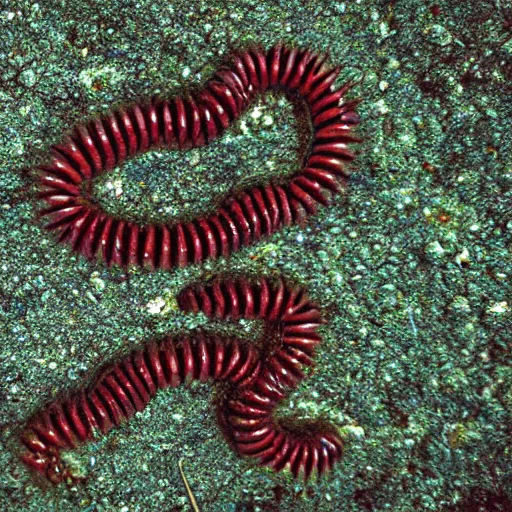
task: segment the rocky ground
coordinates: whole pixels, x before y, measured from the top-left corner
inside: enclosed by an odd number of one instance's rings
[[[368,0],[321,2],[243,0],[228,7],[222,1],[4,1],[0,3],[0,394],[0,509],[8,511],[192,511],[177,466],[181,458],[201,511],[487,511],[512,511],[512,355],[512,173],[510,123],[512,115],[512,9],[505,0],[476,1]],[[304,225],[291,227],[229,258],[170,272],[108,270],[71,253],[46,233],[37,217],[29,172],[72,127],[118,106],[155,95],[172,96],[192,87],[200,87],[234,50],[259,45],[267,48],[279,41],[330,54],[331,64],[342,66],[339,82],[358,81],[350,96],[362,98],[359,153],[348,192]],[[302,485],[285,473],[274,474],[234,455],[217,429],[210,385],[161,391],[146,410],[118,429],[69,454],[68,461],[85,476],[80,485],[52,487],[38,481],[19,463],[17,435],[26,418],[60,393],[80,387],[102,363],[150,338],[209,324],[206,319],[177,312],[174,299],[182,287],[215,274],[279,275],[308,288],[328,319],[315,370],[285,404],[281,413],[305,417],[323,417],[339,424],[347,444],[342,462],[321,482]],[[281,95],[261,97],[222,138],[205,148],[186,152],[154,151],[96,180],[96,196],[106,210],[136,220],[165,220],[207,211],[233,190],[287,176],[299,168],[305,137],[292,105]],[[251,324],[220,326],[214,328],[250,336]]]

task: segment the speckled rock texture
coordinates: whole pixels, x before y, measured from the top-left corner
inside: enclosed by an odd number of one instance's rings
[[[512,7],[504,0],[459,1],[395,0],[237,2],[134,0],[96,2],[2,0],[0,10],[0,511],[191,511],[177,464],[181,458],[201,511],[368,511],[503,512],[512,510],[512,136]],[[37,217],[30,171],[73,126],[127,103],[200,87],[234,50],[258,45],[267,48],[279,41],[330,54],[330,63],[342,66],[339,82],[358,81],[351,95],[362,98],[359,152],[348,191],[304,225],[290,227],[230,257],[169,272],[109,270],[71,253],[46,233]],[[233,453],[218,430],[209,385],[201,384],[160,392],[147,409],[107,435],[68,454],[68,460],[84,478],[78,485],[52,487],[38,480],[19,463],[17,435],[28,417],[50,400],[87,382],[102,363],[153,337],[200,328],[252,338],[259,328],[251,322],[229,325],[178,312],[175,297],[184,286],[216,275],[281,276],[308,289],[327,317],[315,370],[286,401],[281,414],[300,418],[323,417],[338,424],[346,442],[344,458],[326,478],[306,485],[252,464]],[[204,148],[183,152],[159,150],[138,158],[96,180],[96,196],[107,211],[140,221],[191,217],[210,210],[231,192],[298,171],[309,133],[289,101],[277,94],[260,98],[223,137]]]

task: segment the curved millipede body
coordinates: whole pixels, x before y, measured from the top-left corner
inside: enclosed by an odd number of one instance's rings
[[[253,347],[235,340],[223,340],[213,337],[196,336],[192,339],[187,338],[179,340],[167,339],[161,343],[152,342],[142,349],[136,351],[105,370],[91,386],[66,399],[55,402],[32,418],[22,433],[21,439],[27,450],[21,457],[25,463],[55,483],[69,476],[67,469],[60,462],[60,451],[74,448],[78,444],[91,440],[98,434],[104,434],[132,416],[135,412],[143,410],[149,401],[159,389],[177,386],[189,380],[195,379],[205,382],[209,379],[216,381],[228,381],[242,388],[257,377],[260,367],[259,355]]]
[[[327,204],[331,195],[340,191],[348,180],[347,164],[355,157],[347,147],[358,140],[351,132],[359,120],[354,111],[357,101],[344,101],[349,83],[337,89],[332,86],[340,70],[327,67],[324,58],[307,51],[276,46],[267,51],[253,50],[236,55],[231,64],[217,71],[201,91],[184,96],[125,107],[75,129],[69,137],[52,149],[50,162],[39,169],[39,197],[47,203],[41,214],[47,221],[46,227],[89,259],[101,258],[107,265],[132,266],[167,269],[200,262],[207,258],[226,257],[232,252],[316,212],[318,206]],[[227,439],[237,452],[277,471],[287,468],[296,476],[321,475],[341,457],[342,442],[335,428],[328,424],[292,425],[280,420],[274,412],[279,403],[304,377],[303,369],[313,364],[314,351],[321,339],[316,330],[323,322],[319,311],[301,290],[290,288],[282,281],[235,279],[184,289],[177,299],[182,310],[218,318],[264,320],[266,332],[259,346],[198,333],[189,338],[152,342],[107,368],[90,386],[71,397],[57,401],[30,419],[22,434],[23,461],[54,483],[73,476],[61,459],[61,453],[106,432],[145,407],[157,390],[193,379],[229,382],[223,402],[218,406],[218,420]],[[268,184],[254,187],[227,199],[213,214],[187,222],[140,225],[103,213],[87,194],[91,180],[129,158],[157,147],[184,149],[205,145],[223,133],[260,93],[278,88],[306,103],[312,130],[312,145],[301,169],[284,185]]]
[[[41,213],[47,220],[46,227],[89,259],[100,257],[109,265],[129,266],[136,265],[167,269],[229,254],[306,216],[315,213],[318,205],[327,204],[331,194],[340,191],[349,176],[346,166],[354,157],[348,146],[358,140],[352,134],[352,129],[359,120],[354,111],[357,101],[343,101],[350,84],[337,89],[332,87],[340,69],[331,69],[325,63],[325,59],[308,51],[277,46],[267,51],[257,50],[244,52],[234,58],[232,64],[221,69],[208,81],[202,91],[185,96],[133,105],[113,112],[86,125],[76,127],[70,136],[52,148],[50,162],[40,168],[39,195],[48,205]],[[222,134],[259,94],[271,89],[281,89],[305,101],[309,111],[312,130],[312,146],[301,170],[284,185],[256,186],[226,200],[213,214],[187,222],[142,225],[109,216],[89,199],[84,184],[129,158],[157,147],[181,149],[202,146]]]
[[[319,311],[309,300],[303,290],[290,288],[282,281],[274,282],[264,278],[254,282],[241,279],[218,281],[209,286],[190,287],[179,293],[178,304],[182,310],[193,313],[202,312],[209,316],[224,319],[262,320],[267,324],[262,348],[235,340],[197,334],[191,338],[152,342],[105,369],[92,385],[68,398],[55,402],[30,419],[20,438],[26,449],[22,457],[25,463],[55,483],[71,475],[61,462],[60,452],[92,439],[99,433],[105,433],[145,407],[157,390],[180,385],[188,379],[227,381],[231,384],[219,413],[219,419],[225,435],[240,454],[257,458],[258,462],[278,470],[287,466],[296,476],[302,471],[307,479],[313,470],[320,474],[341,456],[341,441],[331,426],[325,433],[320,429],[306,435],[281,427],[274,417],[274,409],[285,396],[287,388],[293,388],[304,377],[303,368],[312,365],[315,347],[321,340],[316,330],[323,322]],[[270,333],[274,342],[269,342]]]
[[[303,367],[312,366],[315,348],[321,339],[316,330],[323,322],[320,312],[310,301],[303,290],[291,289],[281,282],[274,286],[265,278],[255,284],[243,279],[184,290],[178,298],[179,305],[184,311],[203,312],[208,316],[224,319],[257,319],[277,323],[280,335],[277,344],[264,354],[261,372],[251,385],[243,389],[233,388],[231,395],[219,406],[218,416],[224,432],[239,454],[256,458],[259,464],[271,467],[277,471],[287,467],[296,478],[301,472],[306,480],[314,473],[320,475],[338,460],[342,453],[342,442],[335,429],[329,425],[320,425],[307,429],[288,429],[273,416],[278,403],[286,397],[286,388],[293,388],[304,378]]]
[[[319,476],[332,467],[342,454],[342,440],[333,426],[318,423],[292,428],[274,418],[274,412],[278,404],[285,396],[282,384],[277,376],[264,371],[250,389],[237,392],[217,410],[220,423],[226,436],[239,454],[256,458],[260,465],[268,466],[277,471],[288,468],[296,478],[301,472],[306,481],[314,472]]]

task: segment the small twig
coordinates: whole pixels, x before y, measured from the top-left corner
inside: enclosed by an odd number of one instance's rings
[[[181,477],[185,486],[186,490],[194,512],[200,512],[196,501],[184,472],[183,467],[183,459],[179,460],[178,465]]]
[[[413,310],[410,304],[408,304],[407,309],[408,316],[413,333],[416,336],[418,332],[417,328],[414,321]]]

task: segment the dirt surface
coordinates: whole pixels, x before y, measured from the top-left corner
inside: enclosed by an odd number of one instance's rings
[[[309,2],[213,1],[59,1],[21,2],[4,0],[0,7],[0,495],[1,511],[191,511],[178,468],[180,458],[202,512],[297,511],[450,511],[491,512],[512,510],[512,355],[512,174],[510,122],[512,113],[512,9],[506,0],[459,1],[377,0]],[[158,95],[168,97],[202,85],[233,51],[257,45],[267,48],[279,41],[320,52],[330,51],[330,63],[342,66],[339,82],[358,81],[350,96],[361,98],[359,135],[363,138],[348,191],[304,225],[290,227],[233,256],[171,272],[110,270],[79,257],[44,231],[36,213],[29,170],[42,162],[50,146],[59,142],[72,127],[125,104]],[[46,486],[19,463],[17,434],[29,416],[61,393],[78,388],[105,362],[153,337],[182,332],[200,326],[250,337],[253,326],[210,325],[206,318],[179,313],[174,298],[184,286],[220,274],[281,276],[308,289],[327,317],[315,370],[283,406],[281,414],[307,418],[321,416],[339,425],[346,442],[344,458],[324,480],[306,485],[257,466],[233,453],[217,428],[210,385],[198,385],[160,392],[145,410],[119,428],[69,454],[68,459],[85,477],[77,486]],[[202,149],[184,152],[153,151],[96,180],[97,199],[107,211],[136,220],[169,220],[210,210],[232,191],[289,175],[299,169],[305,136],[292,104],[281,95],[261,97],[219,140]]]

